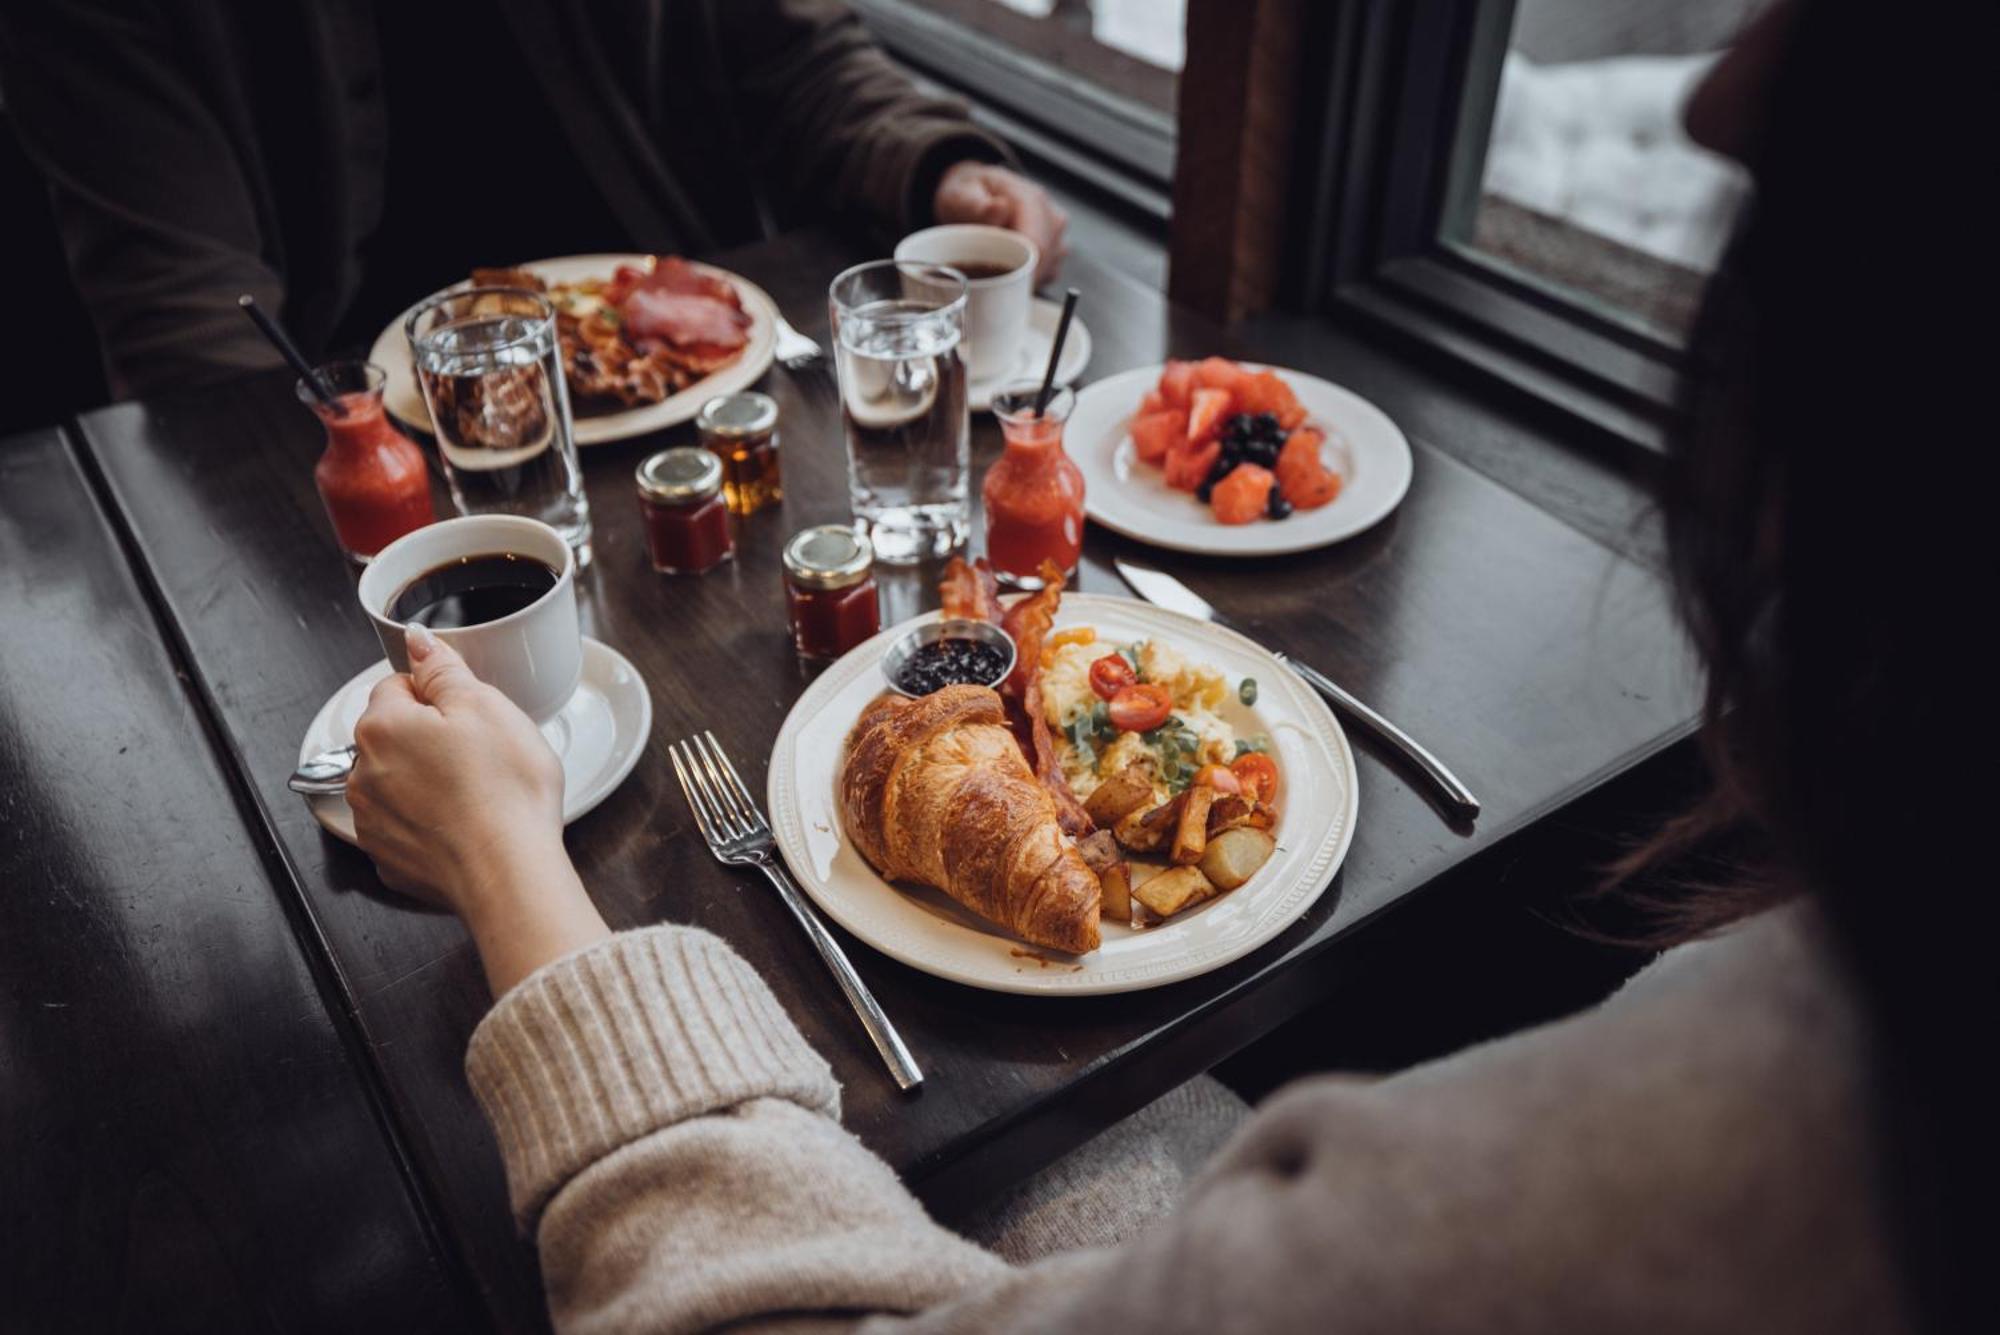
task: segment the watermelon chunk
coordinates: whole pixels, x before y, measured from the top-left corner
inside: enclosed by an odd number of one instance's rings
[[[1190,407],[1194,387],[1193,380],[1195,368],[1193,363],[1169,359],[1165,366],[1158,387],[1158,392],[1166,406],[1185,410]]]
[[[1281,450],[1276,468],[1277,482],[1282,495],[1297,509],[1314,509],[1329,503],[1338,495],[1341,488],[1341,478],[1325,466],[1320,452],[1325,436],[1315,428],[1303,427],[1293,432]]]
[[[1133,418],[1129,428],[1138,457],[1146,462],[1158,465],[1165,461],[1171,449],[1185,442],[1187,414],[1181,410],[1167,409]]]
[[[1169,453],[1166,464],[1166,481],[1168,485],[1189,492],[1195,491],[1207,477],[1221,453],[1221,442],[1212,438],[1203,442],[1187,441]]]
[[[1233,395],[1239,393],[1241,383],[1247,376],[1240,366],[1231,360],[1220,357],[1209,357],[1195,364],[1193,383],[1196,389],[1220,389],[1230,391]]]
[[[1315,428],[1303,427],[1291,433],[1280,451],[1275,469],[1280,482],[1290,473],[1297,472],[1310,473],[1324,470],[1321,452],[1325,434]]]
[[[1299,408],[1298,402],[1291,388],[1274,371],[1264,371],[1243,374],[1235,390],[1239,403],[1239,411],[1251,414],[1269,413],[1281,419]]]
[[[1255,464],[1243,463],[1238,465],[1214,487],[1212,494],[1213,511],[1218,521],[1225,524],[1238,525],[1252,522],[1264,516],[1276,480],[1271,472]]]
[[[1280,485],[1281,492],[1297,511],[1318,508],[1332,502],[1340,493],[1343,481],[1338,474],[1322,468],[1315,473],[1294,473]]]

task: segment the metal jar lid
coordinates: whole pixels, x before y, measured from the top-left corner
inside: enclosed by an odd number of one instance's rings
[[[701,502],[718,494],[722,487],[723,473],[720,460],[709,450],[692,447],[677,447],[660,452],[646,459],[637,469],[636,478],[639,492],[645,499],[672,505],[687,505]]]
[[[874,555],[870,540],[847,525],[828,525],[802,530],[790,539],[783,552],[783,564],[787,578],[797,587],[816,590],[836,590],[856,585],[868,577],[872,570]]]
[[[742,392],[712,398],[702,405],[696,419],[697,430],[704,436],[714,436],[731,439],[767,435],[775,429],[779,416],[778,404],[771,396],[756,392]]]

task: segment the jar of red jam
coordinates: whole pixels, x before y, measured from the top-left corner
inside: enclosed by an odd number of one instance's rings
[[[782,555],[789,616],[796,648],[801,657],[820,660],[838,658],[876,634],[880,628],[879,600],[873,571],[874,555],[869,539],[846,525],[829,525],[802,530],[789,541]]]
[[[326,432],[326,447],[314,469],[314,481],[341,549],[351,559],[364,564],[390,542],[436,519],[425,458],[417,445],[388,419],[383,402],[384,371],[367,362],[336,362],[316,368],[318,377],[334,396],[331,404],[321,399],[303,379],[297,383],[298,397],[318,416]]]
[[[636,480],[649,557],[654,570],[664,573],[702,573],[731,558],[733,545],[728,513],[722,494],[723,471],[720,461],[705,449],[681,447],[663,451],[646,459],[637,469]]]

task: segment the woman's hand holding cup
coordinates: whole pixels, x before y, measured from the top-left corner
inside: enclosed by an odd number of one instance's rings
[[[563,771],[559,760],[534,723],[500,691],[478,680],[454,650],[420,625],[405,628],[410,673],[391,675],[377,685],[355,729],[357,759],[346,789],[358,839],[389,887],[450,908],[472,929],[496,997],[547,961],[608,934],[569,862],[562,840]]]

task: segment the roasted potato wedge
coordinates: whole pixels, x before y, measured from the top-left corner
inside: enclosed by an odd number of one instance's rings
[[[1121,860],[1100,874],[1101,897],[1100,902],[1100,917],[1116,922],[1131,923],[1133,902],[1131,893],[1129,864]]]
[[[1275,841],[1266,831],[1247,826],[1241,826],[1223,831],[1209,840],[1199,863],[1200,870],[1219,891],[1233,890],[1249,880],[1268,860],[1275,848]]]
[[[1250,823],[1255,807],[1253,800],[1237,794],[1218,794],[1212,802],[1207,825],[1207,834],[1211,840],[1223,831]]]
[[[1197,866],[1176,866],[1146,880],[1133,891],[1134,898],[1149,911],[1162,917],[1168,917],[1215,894],[1215,888]]]
[[[1098,830],[1076,844],[1078,851],[1086,863],[1099,877],[1101,889],[1100,912],[1102,917],[1121,922],[1129,922],[1131,914],[1130,875],[1122,853],[1109,830]]]
[[[1208,824],[1208,834],[1211,839],[1225,830],[1246,826],[1267,831],[1275,826],[1275,814],[1270,807],[1245,796],[1230,794],[1218,794],[1211,808]]]
[[[1177,820],[1169,860],[1178,865],[1189,865],[1200,861],[1206,846],[1208,819],[1216,791],[1204,784],[1195,784],[1183,794],[1183,808]]]
[[[1185,805],[1186,794],[1184,793],[1149,811],[1142,809],[1133,811],[1117,823],[1114,833],[1118,843],[1131,852],[1140,853],[1158,852],[1170,846]]]
[[[1153,799],[1153,786],[1144,766],[1132,765],[1101,782],[1092,792],[1084,804],[1085,812],[1098,827],[1111,830],[1128,815],[1147,806]]]

